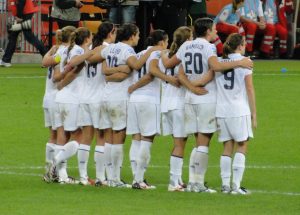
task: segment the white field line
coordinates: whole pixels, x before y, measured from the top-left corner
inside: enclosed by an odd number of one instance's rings
[[[276,195],[293,196],[300,196],[300,193],[294,192],[286,192],[274,191],[256,190],[250,190],[251,193],[265,194],[270,195]],[[0,171],[0,175],[16,175],[25,176],[38,177],[42,177],[42,174],[28,173],[21,173],[10,171]],[[165,184],[156,184],[156,186],[161,187],[166,187],[169,185]]]
[[[289,74],[288,72],[286,73],[280,73],[280,71],[277,73],[254,73],[255,76],[300,76],[300,72],[299,74],[297,73]],[[0,75],[0,79],[37,79],[44,78],[47,76],[3,76],[1,77]]]
[[[279,166],[265,165],[250,165],[245,167],[248,169],[300,169],[300,166],[294,165],[283,165]],[[46,167],[42,166],[0,166],[0,170],[21,170],[38,169],[43,169]],[[167,165],[149,165],[148,168],[165,169],[169,169],[169,166]],[[211,165],[207,167],[210,168],[219,168],[219,166],[217,165]],[[79,168],[76,166],[68,166],[68,168],[73,169]],[[182,167],[184,168],[188,168],[188,166],[186,165]],[[93,168],[94,168],[94,166],[90,167]],[[130,168],[130,166],[127,167]]]

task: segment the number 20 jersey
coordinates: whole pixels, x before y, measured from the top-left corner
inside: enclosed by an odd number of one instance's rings
[[[243,116],[250,115],[250,110],[248,102],[248,98],[245,83],[245,77],[252,74],[252,70],[247,69],[238,67],[234,69],[222,72],[217,72],[215,76],[217,87],[217,96],[216,117],[226,118],[229,117],[238,117]],[[224,59],[220,58],[219,61],[231,61],[240,60],[245,57],[237,53],[228,55],[229,59]]]
[[[202,75],[208,72],[209,68],[208,63],[208,58],[216,56],[216,49],[214,45],[210,43],[205,39],[201,38],[198,38],[192,41],[187,41],[181,46],[176,54],[176,57],[181,60],[182,66],[183,64],[184,71],[187,76],[189,80],[196,80],[202,77]],[[208,92],[207,94],[199,96],[189,91],[186,92],[185,103],[191,104],[212,103],[216,103],[216,88],[215,81],[213,80],[207,84],[206,84],[205,88]]]

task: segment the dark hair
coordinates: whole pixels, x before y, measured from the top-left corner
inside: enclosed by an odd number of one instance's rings
[[[120,41],[126,41],[130,39],[130,37],[136,35],[139,31],[138,27],[134,24],[130,23],[131,24],[126,24],[122,25],[119,29],[118,27],[117,35],[117,39],[115,40]]]
[[[232,3],[233,8],[232,13],[235,13],[237,9],[237,5],[244,2],[244,0],[233,0]]]
[[[157,29],[150,33],[149,37],[146,40],[147,47],[148,46],[152,46],[157,45],[160,41],[164,41],[168,39],[168,34],[163,30]]]
[[[57,30],[56,31],[55,35],[56,45],[61,45],[62,41],[62,31],[63,30],[59,29]]]
[[[213,20],[207,17],[203,17],[205,18],[199,18],[195,21],[193,26],[194,28],[194,32],[196,37],[202,37],[206,36],[207,31],[208,29],[212,30],[213,22]]]
[[[97,33],[94,35],[92,43],[92,48],[95,48],[97,46],[102,45],[103,41],[103,40],[107,38],[109,33],[114,31],[116,30],[113,23],[109,22],[110,21],[105,21],[99,25]]]
[[[237,33],[231,33],[227,38],[224,44],[223,45],[223,58],[228,58],[228,55],[235,52],[235,51],[238,47],[239,46],[243,44],[244,40],[243,36]]]
[[[177,28],[173,34],[173,41],[170,47],[169,57],[172,57],[178,50],[180,46],[192,36],[192,32],[191,28],[190,28],[186,26],[182,26],[178,28]]]
[[[71,33],[75,31],[76,29],[75,27],[71,26],[67,26],[61,29],[61,41],[64,43],[68,43],[70,39]]]

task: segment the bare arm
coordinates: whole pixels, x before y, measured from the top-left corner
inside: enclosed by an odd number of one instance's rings
[[[64,87],[66,86],[74,80],[78,74],[82,69],[84,65],[84,63],[81,64],[77,67],[74,68],[69,72],[61,74],[64,76],[63,78],[58,84],[57,88],[60,90]]]
[[[132,85],[128,88],[128,93],[130,93],[130,94],[136,90],[137,89],[142,87],[146,85],[152,81],[154,77],[149,73],[148,73],[142,77],[139,81]]]
[[[241,60],[236,61],[224,62],[219,62],[216,56],[213,56],[208,59],[209,69],[216,71],[214,72],[218,72],[231,69],[238,67],[244,67],[242,68],[252,69],[253,65],[253,62],[250,60],[251,59],[246,57]]]
[[[153,76],[160,78],[160,79],[169,83],[176,87],[179,87],[180,85],[180,84],[177,78],[172,76],[167,75],[160,70],[158,64],[159,60],[158,59],[154,59],[150,62],[149,71]]]
[[[163,52],[161,56],[163,64],[166,68],[172,68],[179,64],[182,61],[178,59],[176,55],[174,55],[170,58],[169,58],[167,53],[165,52],[164,54]]]
[[[60,62],[56,62],[53,55],[55,54],[58,48],[57,46],[53,46],[44,56],[42,60],[42,64],[44,67],[48,67],[53,66],[59,63]]]
[[[214,76],[214,71],[212,70],[210,70],[206,73],[199,79],[192,81],[190,82],[195,86],[204,86],[212,80],[213,80]]]
[[[201,87],[197,87],[192,84],[188,79],[184,72],[182,65],[180,65],[179,70],[179,72],[178,77],[181,84],[187,89],[193,93],[197,95],[203,95],[207,93],[207,90]]]
[[[144,55],[143,55],[138,59],[134,56],[129,57],[126,62],[129,67],[135,70],[138,70],[142,68],[142,67],[146,62],[150,55],[153,51],[156,51],[161,49],[161,47],[157,46],[155,46],[151,48],[147,51],[146,51]]]
[[[246,87],[248,98],[249,103],[251,112],[252,124],[253,128],[257,128],[256,108],[255,93],[252,77],[252,75],[247,75],[245,78]]]
[[[75,67],[80,64],[86,61],[87,59],[95,54],[95,52],[96,51],[92,50],[85,49],[85,50],[84,54],[75,56],[68,62],[68,65],[71,67]]]
[[[121,72],[122,73],[126,73],[128,74],[132,72],[132,71],[128,65],[120,65],[117,67],[108,67],[106,61],[103,61],[102,64],[102,73],[106,75],[110,75]]]
[[[120,72],[118,73],[113,73],[115,74],[105,76],[106,81],[111,82],[120,82],[126,79],[127,77],[128,79],[129,74]]]
[[[91,56],[87,58],[87,61],[90,63],[96,63],[101,62],[106,59],[102,58],[101,53],[101,51],[106,47],[104,46],[97,46],[99,47],[95,47],[92,51],[92,55]]]
[[[60,81],[64,78],[65,74],[66,73],[62,72],[64,73],[60,72],[60,68],[58,64],[57,66],[54,67],[54,71],[52,81],[55,83]]]

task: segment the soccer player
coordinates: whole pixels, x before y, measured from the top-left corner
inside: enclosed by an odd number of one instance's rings
[[[211,80],[205,87],[208,93],[200,96],[195,94],[190,90],[187,91],[185,97],[185,122],[186,134],[195,134],[197,148],[196,152],[192,152],[193,158],[189,161],[191,162],[190,166],[194,166],[194,176],[189,183],[188,190],[195,192],[205,192],[214,193],[217,191],[207,188],[204,184],[204,179],[208,163],[209,144],[213,134],[217,130],[215,117],[216,95],[216,89],[215,82]],[[253,63],[248,59],[232,62],[226,62],[220,63],[217,58],[214,45],[208,43],[216,37],[216,30],[212,19],[208,18],[200,18],[195,21],[194,26],[195,40],[185,42],[179,49],[175,56],[169,59],[165,59],[164,65],[167,67],[173,66],[181,62],[183,67],[183,71],[179,71],[179,80],[188,90],[192,84],[191,81],[194,81],[200,78],[207,73],[209,69],[219,71],[223,69],[230,69],[238,66],[251,67]]]
[[[138,147],[132,146],[138,150],[131,149],[131,162],[135,159],[136,165],[134,173],[134,178],[132,186],[133,189],[154,189],[155,187],[148,184],[144,179],[144,174],[149,164],[151,156],[151,149],[155,136],[160,134],[160,79],[157,78],[150,75],[149,65],[154,59],[157,60],[160,56],[160,51],[154,51],[140,70],[134,73],[136,83],[129,87],[129,92],[131,93],[128,105],[127,134],[138,135],[142,136]],[[148,38],[148,50],[151,46],[166,49],[168,45],[168,34],[162,30],[154,30]],[[140,55],[141,56],[148,51],[144,50]]]
[[[58,132],[58,138],[57,140],[59,152],[54,158],[54,163],[58,168],[59,182],[63,184],[65,183],[67,184],[72,183],[70,184],[78,183],[78,181],[71,179],[68,175],[66,170],[65,165],[66,160],[75,155],[78,149],[81,138],[81,131],[77,124],[79,104],[80,102],[80,95],[82,88],[84,65],[82,65],[69,71],[65,76],[58,84],[59,93],[57,92],[55,101],[58,103],[57,116],[61,121],[61,123],[55,126],[60,127],[66,132],[70,132],[70,137],[69,141],[65,145],[66,140],[65,137],[64,132]],[[70,45],[68,48],[66,58],[63,63],[64,64],[68,63],[74,57],[82,55],[87,48],[92,42],[92,34],[87,28],[81,27],[71,34]],[[61,131],[62,129],[58,130]]]
[[[46,87],[44,96],[43,101],[44,116],[45,122],[45,127],[48,127],[50,132],[49,139],[46,145],[46,172],[43,177],[43,180],[47,182],[51,182],[49,171],[53,160],[55,149],[56,140],[57,136],[56,131],[54,120],[55,102],[54,102],[56,94],[58,90],[57,89],[56,83],[53,82],[52,77],[53,79],[54,67],[60,62],[54,59],[59,59],[58,55],[55,55],[60,46],[62,42],[61,38],[62,34],[61,30],[56,30],[56,45],[51,48],[46,54],[43,58],[42,62],[43,66],[48,67],[48,70],[46,78]]]
[[[247,149],[247,143],[250,137],[253,137],[251,125],[255,128],[257,127],[256,116],[256,109],[254,88],[252,80],[252,70],[241,68],[236,68],[219,73],[216,73],[215,77],[217,88],[217,97],[216,114],[219,133],[219,141],[224,143],[224,150],[220,160],[222,184],[222,193],[240,194],[244,195],[250,193],[245,189],[240,186],[245,168],[245,157]],[[242,59],[245,52],[246,40],[240,35],[235,33],[230,35],[227,39],[224,45],[224,52],[222,61],[234,61]],[[233,162],[231,158],[236,144],[236,151],[234,155]],[[231,172],[233,172],[232,177],[232,186],[230,186]]]
[[[125,24],[118,30],[117,35],[118,43],[109,45],[101,51],[101,57],[107,59],[103,66],[107,65],[107,68],[103,68],[103,72],[106,76],[107,83],[103,93],[103,105],[101,106],[100,129],[112,128],[113,132],[113,139],[111,149],[112,172],[113,178],[109,183],[110,186],[115,187],[131,187],[121,181],[120,174],[123,161],[123,145],[125,141],[126,133],[127,108],[128,94],[128,88],[131,84],[132,77],[131,74],[123,73],[117,78],[111,77],[111,73],[107,69],[127,64],[131,69],[140,70],[150,55],[155,49],[151,48],[139,59],[137,59],[136,54],[133,47],[137,45],[139,38],[139,30],[137,26],[133,24]]]

